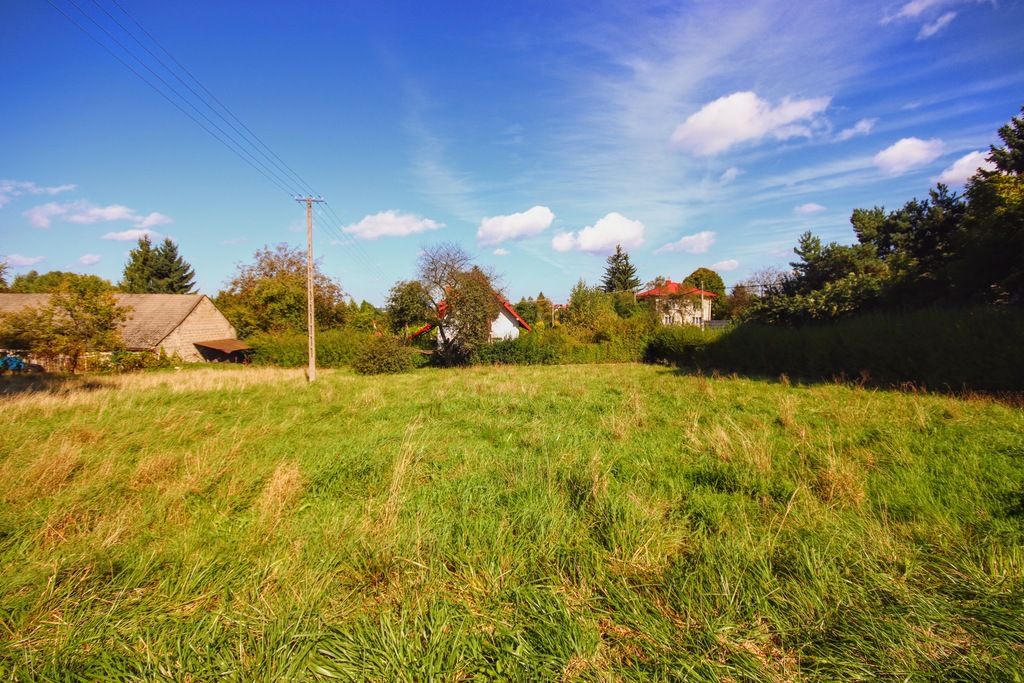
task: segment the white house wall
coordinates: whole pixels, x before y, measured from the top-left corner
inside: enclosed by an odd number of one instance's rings
[[[520,327],[516,320],[503,307],[499,313],[498,317],[492,322],[491,329],[491,339],[514,339],[518,337],[520,333]]]

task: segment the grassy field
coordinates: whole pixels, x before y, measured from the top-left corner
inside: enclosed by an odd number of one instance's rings
[[[216,368],[80,380],[49,392],[0,396],[0,677],[4,679],[285,680],[802,680],[939,678],[1021,681],[1024,660],[1024,412],[994,401],[684,375],[653,365],[437,369],[380,379],[329,370],[310,388],[297,370]]]

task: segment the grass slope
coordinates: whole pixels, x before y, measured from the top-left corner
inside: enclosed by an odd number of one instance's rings
[[[812,680],[937,677],[1020,680],[1024,656],[1024,414],[991,401],[686,376],[655,366],[621,365],[433,370],[380,379],[330,370],[311,388],[294,369],[207,369],[87,380],[54,393],[0,397],[0,674],[7,679],[279,680],[283,679],[402,680],[518,679],[525,680]]]

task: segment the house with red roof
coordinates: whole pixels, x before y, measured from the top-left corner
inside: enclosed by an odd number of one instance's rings
[[[711,320],[711,301],[718,296],[714,293],[668,279],[664,283],[637,294],[637,299],[650,302],[658,313],[662,323],[669,325],[702,325]]]
[[[494,294],[500,305],[497,317],[491,322],[491,341],[517,338],[521,331],[532,331],[531,326],[522,318],[509,301],[496,292]],[[413,339],[433,329],[433,325],[427,324],[412,334]],[[440,303],[439,312],[443,319],[446,308],[445,302]]]

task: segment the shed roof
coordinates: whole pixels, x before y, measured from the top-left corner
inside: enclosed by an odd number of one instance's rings
[[[181,324],[206,296],[201,294],[186,295],[164,294],[115,294],[118,305],[130,308],[127,319],[122,323],[120,331],[126,347],[130,349],[153,349],[177,327]],[[0,314],[14,313],[30,307],[37,307],[47,304],[50,294],[22,294],[2,293],[0,297]]]
[[[237,339],[228,338],[215,340],[199,341],[194,342],[194,345],[212,349],[226,353],[231,353],[239,351],[249,350],[253,348]]]

